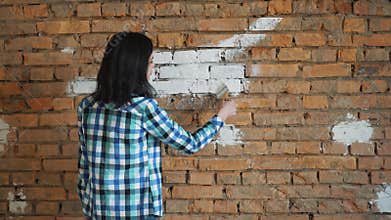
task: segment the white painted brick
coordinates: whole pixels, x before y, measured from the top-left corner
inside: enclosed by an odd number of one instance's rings
[[[244,71],[245,69],[244,64],[227,64],[225,65],[212,65],[211,68],[210,74],[211,78],[223,79],[224,78],[244,78]]]
[[[225,49],[223,53],[222,54],[226,62],[231,62],[235,60],[241,58],[239,57],[243,57],[244,60],[248,55],[248,50],[249,49],[245,48],[236,49],[238,48],[234,48],[230,49]]]
[[[226,84],[230,93],[238,93],[242,91],[243,91],[243,86],[241,83],[240,79],[219,79],[219,80],[215,79],[210,79],[206,80],[197,80],[192,83],[190,90],[193,93],[211,93],[216,94],[220,80],[222,81]]]
[[[209,78],[209,65],[207,64],[180,64],[182,65],[172,66],[163,66],[159,68],[159,78],[164,79],[174,79],[172,78],[181,79],[205,79]]]
[[[96,88],[96,84],[97,84],[95,80],[94,81],[90,80],[82,79],[77,79],[71,83],[72,88],[72,92],[76,94],[85,94],[93,92]]]
[[[155,64],[168,64],[172,63],[172,52],[168,51],[164,51],[160,52],[157,51],[156,53],[155,51],[153,56],[154,58],[153,60]]]
[[[213,93],[209,80],[194,80],[191,85],[190,90],[193,93]]]
[[[198,50],[198,56],[199,62],[220,62],[223,50],[221,49],[200,49],[202,50]]]
[[[274,30],[278,24],[282,21],[283,18],[273,17],[262,17],[264,18],[259,18],[252,22],[249,26],[249,30],[257,30],[255,31],[262,30]]]
[[[175,94],[184,93],[188,94],[189,93],[189,89],[191,85],[191,81],[189,80],[177,80],[171,79],[173,80],[165,81],[155,81],[150,84],[157,90],[160,95],[164,95]]]
[[[258,43],[266,38],[266,34],[241,34],[239,38],[240,46],[241,47],[248,47],[257,45]]]
[[[194,50],[185,50],[183,51],[175,51],[173,57],[173,63],[177,64],[190,63],[196,63],[200,61],[198,61],[197,52]]]

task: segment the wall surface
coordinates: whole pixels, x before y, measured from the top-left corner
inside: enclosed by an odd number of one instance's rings
[[[219,110],[214,95],[218,79],[225,81],[229,88],[231,97],[238,105],[238,114],[227,120],[220,133],[213,142],[194,155],[185,155],[163,145],[164,198],[166,219],[183,220],[245,219],[264,220],[387,219],[391,218],[391,68],[390,59],[391,37],[391,3],[386,0],[347,0],[195,1],[120,1],[0,0],[0,219],[12,219],[51,220],[83,220],[76,189],[78,148],[77,119],[75,109],[82,97],[94,90],[97,72],[108,38],[114,33],[125,30],[144,31],[153,40],[155,48],[155,64],[153,85],[160,93],[159,104],[170,112],[170,116],[190,131],[194,131]]]

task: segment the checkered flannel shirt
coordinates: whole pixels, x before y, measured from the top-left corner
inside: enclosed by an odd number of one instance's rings
[[[78,118],[79,150],[78,167],[78,184],[77,191],[81,202],[83,214],[96,219],[139,219],[143,216],[152,215],[163,216],[162,187],[162,175],[160,145],[160,141],[185,153],[191,154],[198,151],[210,142],[224,124],[223,120],[216,114],[203,126],[193,133],[187,131],[169,117],[166,111],[160,107],[155,99],[144,97],[135,97],[128,103],[119,108],[114,108],[114,103],[101,103],[95,102],[90,95],[83,98],[77,108]]]

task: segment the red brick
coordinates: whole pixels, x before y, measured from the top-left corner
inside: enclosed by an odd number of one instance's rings
[[[38,22],[37,24],[37,28],[39,32],[43,32],[49,34],[63,34],[82,33],[86,33],[90,32],[90,26],[89,21],[88,21],[69,20],[71,21],[46,21]]]
[[[194,170],[197,168],[198,164],[198,160],[193,158],[180,158],[170,157],[166,157],[164,158],[162,166],[163,166],[163,170]]]
[[[46,171],[77,171],[78,167],[78,165],[77,160],[71,159],[44,159],[43,162],[43,169]]]
[[[271,113],[259,112],[255,112],[254,115],[254,123],[259,126],[267,126],[281,124],[287,125],[290,124],[302,124],[303,122],[303,118],[302,114],[294,112],[275,112]]]
[[[21,172],[13,172],[12,175],[12,179],[11,183],[14,184],[20,185],[21,184],[27,185],[31,185],[35,184],[35,174],[31,173]]]
[[[156,15],[159,16],[174,16],[181,15],[183,12],[184,7],[184,3],[182,2],[160,2],[156,4]]]
[[[337,82],[337,92],[340,93],[356,93],[360,92],[360,90],[361,82],[357,80],[340,80],[338,81]]]
[[[259,108],[265,108],[274,107],[275,105],[275,99],[272,97],[266,97],[262,98],[240,98],[234,99],[234,100],[237,105],[237,109]]]
[[[267,172],[266,173],[267,183],[270,184],[289,184],[291,181],[290,173],[288,172],[279,172],[269,171]]]
[[[199,169],[204,170],[243,170],[247,169],[252,167],[251,166],[250,161],[246,159],[200,159],[199,162]]]
[[[191,184],[208,185],[213,185],[214,183],[214,173],[204,172],[190,172],[190,176],[189,183]]]
[[[19,135],[19,140],[21,143],[30,142],[54,142],[63,141],[67,139],[67,130],[64,128],[54,128],[50,129],[28,129],[20,130]]]
[[[39,5],[27,5],[23,7],[24,12],[24,16],[27,18],[35,18],[44,17],[48,17],[48,5],[46,4],[41,4]]]
[[[316,141],[311,142],[307,141],[305,142],[297,142],[296,149],[297,153],[300,154],[319,154],[320,152],[320,143]]]
[[[212,18],[214,19],[208,18],[210,19],[200,19],[198,23],[198,30],[201,31],[241,31],[247,29],[248,25],[247,20],[246,18]]]
[[[0,24],[0,35],[13,35],[28,34],[32,34],[37,32],[35,23],[31,23],[25,22],[27,23],[20,23],[17,25],[10,23],[6,23]]]
[[[26,170],[24,171],[35,170],[40,170],[40,160],[38,159],[31,159],[11,158],[4,158],[0,164],[0,169],[3,170],[12,170],[19,171]]]
[[[356,184],[368,184],[369,182],[369,180],[368,173],[364,171],[344,171],[343,174],[343,180],[345,183]]]
[[[374,184],[381,184],[385,182],[390,182],[391,180],[391,171],[372,171],[371,174],[371,183]]]
[[[38,214],[49,215],[53,215],[58,214],[59,210],[59,203],[57,202],[47,202],[43,201],[45,202],[39,202],[36,206],[36,213]]]
[[[52,43],[52,38],[43,36],[38,37],[34,36],[30,37],[22,37],[11,39],[5,41],[5,46],[6,50],[31,50],[32,48],[41,49],[51,49],[53,48]]]
[[[186,41],[186,45],[189,47],[198,47],[204,45],[208,45],[211,47],[212,47],[219,44],[221,41],[229,38],[232,37],[232,34],[189,34]],[[172,22],[171,20],[170,23]]]
[[[168,199],[170,200],[166,200],[166,212],[169,213],[185,213],[189,212],[189,206],[190,202],[187,200],[174,200]]]
[[[251,11],[250,5],[246,2],[241,3],[229,2],[220,2],[216,3],[206,3],[205,6],[205,16],[210,17],[250,17],[249,14],[251,13],[250,9]],[[263,13],[265,13],[267,7],[263,8]],[[263,7],[266,4],[262,4]],[[256,10],[255,7],[254,10]]]
[[[24,9],[20,6],[12,6],[8,7],[1,7],[0,10],[0,19],[3,20],[20,19],[24,19],[23,10]]]
[[[158,42],[158,46],[161,47],[166,47],[171,49],[174,48],[181,48],[184,46],[185,38],[183,34],[181,33],[159,33],[157,36]]]
[[[365,32],[366,30],[366,20],[363,18],[345,18],[343,26],[344,28],[344,32]]]
[[[20,86],[18,82],[1,82],[0,85],[0,96],[5,97],[16,95],[21,95],[22,93],[22,89],[21,91]]]
[[[276,54],[276,49],[274,48],[254,47],[256,48],[251,48],[251,56],[252,60],[257,60],[268,61],[275,60]]]
[[[289,212],[290,201],[287,199],[285,200],[267,200],[265,206],[266,212],[274,212],[285,213]]]
[[[353,35],[353,42],[355,46],[391,46],[391,34],[383,33],[377,33],[379,34],[363,35]]]
[[[302,48],[281,48],[279,53],[278,55],[278,59],[281,61],[294,61],[303,60],[303,61],[312,59],[311,58],[311,51],[309,50],[305,50]]]
[[[297,46],[322,46],[326,45],[326,37],[324,34],[318,33],[296,33],[295,36],[295,41]]]
[[[154,3],[149,1],[132,1],[130,5],[130,15],[132,16],[136,16],[140,17],[145,16],[154,16],[155,14],[155,10]]]
[[[303,77],[309,78],[310,77],[327,77],[346,76],[350,76],[351,72],[351,68],[349,64],[341,64],[337,63],[339,64],[327,64],[309,65],[305,65],[303,68]]]
[[[126,3],[114,2],[110,2],[108,3],[104,3],[102,6],[102,12],[103,16],[126,16],[127,13],[128,15],[128,7]],[[133,2],[132,3],[133,5]]]
[[[338,50],[338,61],[347,62],[353,62],[357,60],[356,56],[357,52],[357,49],[352,49],[345,48]]]
[[[23,114],[4,115],[2,117],[6,123],[10,125],[10,126],[19,127],[36,127],[38,124],[38,116],[35,114],[25,114],[21,113]]]
[[[88,3],[84,4],[79,4],[77,7],[77,15],[80,17],[92,17],[101,16],[101,3]]]
[[[54,98],[52,103],[53,105],[53,109],[56,110],[68,110],[73,109],[73,98]]]
[[[238,208],[237,207],[238,205],[238,201],[222,200],[215,200],[213,208],[214,213],[236,213],[238,212]]]
[[[227,195],[229,199],[261,199],[272,198],[274,191],[273,186],[267,185],[230,185],[228,186],[227,187]]]
[[[213,200],[194,200],[193,203],[191,203],[189,208],[191,212],[200,213],[212,213],[213,211]]]
[[[291,13],[292,11],[292,1],[290,0],[273,0],[269,2],[269,4],[268,11],[270,15],[287,14]]]
[[[53,108],[52,101],[54,100],[51,98],[30,98],[32,99],[27,99],[26,101],[29,107],[33,110],[48,110]]]
[[[106,20],[100,19],[98,20],[93,20],[92,23],[92,32],[111,32],[132,31],[141,31],[141,24],[138,20],[134,19],[125,19],[127,20],[121,19],[114,19]]]
[[[77,125],[77,114],[74,110],[73,112],[52,113],[48,113],[40,115],[40,126],[63,126],[68,125],[72,126],[73,125]]]
[[[224,198],[223,187],[221,186],[208,186],[188,185],[177,185],[173,187],[172,193],[172,197],[175,198],[192,199],[201,198],[211,198],[222,199]]]
[[[25,53],[24,56],[24,64],[27,65],[55,65],[68,64],[72,64],[73,61],[72,54],[68,54],[56,52],[44,52],[40,53]]]
[[[355,1],[353,5],[353,8],[354,14],[359,15],[385,15],[389,14],[391,9],[390,8],[386,1],[382,1],[378,2],[376,1],[374,2],[365,0],[361,0],[359,1]]]
[[[319,63],[330,62],[336,62],[337,58],[337,50],[335,49],[317,48],[315,48],[311,50],[312,54],[311,53],[312,58],[311,61]]]
[[[391,19],[389,18],[381,18],[371,17],[369,20],[369,31],[373,32],[374,31],[390,31],[391,29]]]
[[[173,183],[186,183],[186,172],[184,171],[165,171],[163,174],[163,182],[168,184]]]
[[[296,171],[298,172],[293,172],[293,183],[296,184],[314,184],[318,183],[317,176],[317,172],[315,171]]]
[[[241,177],[240,172],[221,172],[217,173],[217,184],[219,185],[234,184],[241,184]]]
[[[356,166],[356,161],[354,157],[327,156],[321,156],[323,157],[315,156],[305,156],[298,158],[285,157],[283,156],[269,157],[266,159],[262,156],[258,156],[253,159],[254,169],[301,169],[306,168],[329,169],[354,169]]]
[[[54,144],[39,144],[37,147],[37,155],[42,156],[56,156],[60,154],[58,145]]]
[[[298,65],[296,64],[252,64],[251,68],[247,74],[250,77],[297,77],[298,73]]]
[[[328,101],[326,96],[304,96],[303,99],[303,107],[306,109],[327,109],[328,107]]]
[[[64,189],[60,187],[51,187],[49,191],[47,187],[30,187],[24,189],[24,192],[27,198],[33,198],[37,200],[66,200],[66,193]]]
[[[359,157],[358,160],[358,169],[362,169],[367,170],[365,169],[377,170],[381,169],[383,166],[383,158],[381,157],[376,156],[372,157]]]
[[[358,52],[358,57],[359,61],[385,61],[389,60],[387,51],[385,49],[379,48],[373,48],[375,49],[370,49],[360,50],[359,54]]]
[[[11,52],[7,53],[0,53],[0,63],[3,65],[11,65],[22,64],[22,53],[18,52]]]
[[[65,95],[67,87],[67,83],[63,82],[44,82],[42,83],[27,83],[23,85],[24,89],[23,88],[24,92],[30,96],[36,97],[51,96],[58,96]]]
[[[342,183],[343,181],[343,174],[342,176],[343,171],[337,170],[320,170],[319,173],[319,179],[320,183]]]
[[[351,151],[352,155],[373,155],[375,154],[374,150],[374,146],[373,144],[365,143],[360,143],[356,142],[351,144]]]

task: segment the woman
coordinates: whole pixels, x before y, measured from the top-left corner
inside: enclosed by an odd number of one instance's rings
[[[143,34],[134,32],[121,32],[114,35],[110,40],[105,50],[104,56],[98,74],[96,91],[82,99],[78,106],[78,126],[80,144],[78,165],[79,169],[78,184],[78,194],[80,198],[84,215],[93,219],[153,219],[163,216],[161,156],[159,142],[161,141],[170,146],[183,152],[191,154],[198,151],[208,144],[224,124],[224,120],[228,117],[236,114],[236,104],[232,101],[224,103],[223,107],[201,128],[193,133],[187,132],[176,122],[172,120],[164,109],[160,107],[154,97],[157,93],[149,83],[151,72],[153,68],[153,45],[150,39]]]

